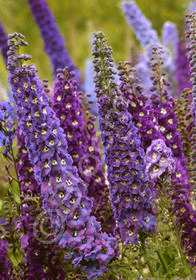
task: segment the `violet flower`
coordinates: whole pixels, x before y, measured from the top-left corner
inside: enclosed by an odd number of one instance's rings
[[[66,275],[64,268],[66,264],[61,250],[57,245],[53,244],[53,240],[48,241],[45,236],[42,236],[42,231],[39,227],[35,229],[36,219],[39,223],[39,216],[42,217],[42,224],[44,216],[39,208],[37,203],[41,200],[41,186],[35,179],[33,166],[29,160],[28,152],[25,146],[25,137],[19,129],[17,131],[17,138],[18,140],[17,145],[19,146],[18,155],[18,160],[16,164],[20,183],[21,198],[20,219],[17,227],[24,233],[20,239],[21,249],[25,251],[23,259],[24,265],[22,277],[25,279],[37,279],[37,275],[39,275],[40,279],[60,279],[64,280]],[[45,227],[43,231],[47,231]]]
[[[34,65],[20,65],[21,57],[17,55],[16,49],[21,45],[20,38],[24,36],[20,34],[10,35],[10,41],[14,43],[11,49],[16,52],[8,58],[9,81],[13,91],[17,107],[17,112],[19,123],[19,127],[23,130],[26,148],[28,152],[30,161],[34,168],[34,173],[36,181],[41,185],[41,193],[43,197],[43,207],[50,218],[51,225],[55,228],[55,243],[59,245],[63,248],[72,249],[72,252],[67,254],[67,258],[73,259],[72,263],[76,265],[88,262],[88,268],[92,268],[87,279],[95,279],[104,273],[106,266],[116,255],[117,245],[116,239],[107,235],[106,233],[102,233],[100,225],[93,216],[90,216],[92,205],[92,201],[86,197],[87,189],[85,184],[78,175],[77,168],[73,166],[71,157],[67,152],[67,142],[59,121],[54,112],[49,106],[48,98],[43,90],[41,81],[36,73],[37,71]],[[105,254],[105,258],[100,257],[102,253]]]
[[[161,46],[164,50],[164,55],[163,59],[165,68],[169,73],[171,77],[174,77],[174,71],[175,67],[174,60],[171,54],[168,50],[167,46],[161,44],[156,31],[152,29],[150,21],[145,18],[145,17],[139,9],[134,1],[129,2],[122,2],[122,8],[128,22],[132,27],[135,33],[136,37],[139,41],[141,45],[144,49],[144,54],[142,60],[142,62],[139,67],[142,68],[139,72],[139,69],[137,71],[140,76],[144,90],[145,94],[152,94],[149,90],[149,86],[152,85],[152,81],[149,80],[149,70],[147,65],[149,64],[151,57],[152,50],[154,47]],[[145,73],[144,76],[144,80],[141,71]],[[173,79],[172,82],[176,82]],[[136,64],[136,69],[138,68]]]
[[[79,80],[80,74],[78,70],[74,65],[72,60],[67,51],[64,45],[65,41],[61,34],[54,17],[47,4],[46,0],[26,0],[29,5],[34,18],[36,23],[39,27],[40,31],[44,41],[44,49],[48,55],[50,59],[52,65],[53,71],[53,75],[56,76],[56,69],[61,68],[68,67],[69,71],[75,71],[76,75]]]
[[[167,172],[167,176],[171,175],[172,171],[173,173],[175,169],[175,161],[173,158],[173,154],[170,148],[167,147],[165,143],[162,139],[156,139],[158,140],[153,140],[151,144],[148,148],[146,152],[145,163],[146,161],[146,173],[149,178],[149,180],[154,180],[160,178],[160,177],[164,172],[164,176]]]
[[[172,201],[171,203],[172,211],[176,214],[177,218],[176,222],[179,228],[182,232],[181,239],[182,244],[186,252],[186,254],[189,258],[190,263],[194,263],[195,247],[195,240],[191,237],[195,237],[194,228],[193,224],[196,216],[196,211],[194,211],[191,205],[190,200],[191,200],[190,191],[192,190],[192,186],[190,182],[190,178],[188,170],[186,166],[187,164],[187,160],[183,153],[183,148],[182,143],[181,136],[177,128],[178,121],[174,112],[175,103],[172,97],[168,95],[167,87],[168,83],[165,77],[164,72],[161,71],[160,66],[161,53],[154,49],[154,57],[152,60],[153,79],[154,83],[154,87],[152,90],[156,93],[151,97],[152,102],[152,106],[154,110],[155,116],[157,120],[160,127],[160,131],[165,140],[165,144],[170,148],[174,156],[175,163],[176,167],[175,171],[171,175],[171,191]],[[192,221],[193,221],[192,225],[190,224],[188,219],[185,219],[186,215],[193,217]],[[184,238],[185,235],[189,235],[189,240]],[[185,249],[189,247],[189,251]],[[190,207],[186,207],[187,204]],[[157,58],[155,57],[157,54]]]
[[[60,125],[63,129],[68,143],[68,153],[73,157],[73,164],[77,167],[79,176],[84,180],[88,186],[88,195],[93,201],[93,214],[95,211],[98,221],[104,220],[107,232],[107,225],[114,223],[110,209],[104,209],[103,200],[106,207],[109,203],[108,199],[104,193],[106,193],[108,188],[105,182],[105,177],[102,168],[100,149],[98,145],[99,143],[99,139],[96,135],[96,130],[93,116],[87,118],[84,114],[81,108],[81,99],[79,98],[79,94],[77,90],[78,81],[68,71],[68,69],[58,70],[57,78],[54,83],[53,109],[60,121]],[[87,119],[85,123],[85,118]],[[109,218],[107,219],[108,214]]]
[[[161,53],[158,49],[154,48],[152,62],[151,66],[152,72],[152,78],[154,82],[154,88],[152,89],[154,93],[151,98],[152,102],[152,106],[154,110],[154,114],[160,127],[160,131],[165,141],[165,144],[172,150],[175,160],[179,162],[176,166],[176,172],[173,179],[177,179],[179,181],[183,184],[185,188],[190,190],[192,187],[190,183],[190,179],[188,171],[186,167],[187,163],[187,159],[185,157],[183,153],[183,146],[182,142],[181,135],[177,128],[178,121],[174,111],[175,103],[173,97],[169,96],[167,88],[169,84],[165,77],[165,73],[161,71],[160,66],[162,62],[161,57]],[[180,171],[178,173],[178,168],[181,169],[180,166],[184,168],[186,175],[185,177],[177,175]]]
[[[148,63],[145,56],[143,55],[139,55],[138,58],[138,62],[135,66],[137,77],[138,77],[142,84],[143,90],[143,94],[146,94],[144,95],[149,96],[150,92],[150,88],[152,87],[152,82],[150,78],[151,76],[151,72],[150,72]]]
[[[90,59],[87,59],[85,65],[86,65],[85,70],[85,85],[84,83],[85,93],[86,93],[85,96],[86,104],[88,101],[92,101],[93,102],[90,107],[90,109],[91,113],[97,116],[98,112],[98,107],[96,99],[96,95],[93,89],[93,67],[92,63]]]
[[[112,205],[117,223],[117,228],[120,233],[121,240],[127,244],[130,242],[137,242],[137,233],[139,228],[146,232],[153,232],[155,228],[155,217],[152,208],[152,202],[151,197],[153,190],[153,184],[148,181],[145,173],[144,154],[143,150],[140,146],[140,140],[137,134],[137,129],[132,122],[132,117],[127,110],[127,104],[121,96],[113,76],[113,60],[111,54],[111,48],[107,46],[105,36],[100,32],[94,34],[95,38],[93,43],[94,69],[96,74],[94,79],[99,111],[99,124],[101,132],[101,137],[105,155],[105,161],[107,165],[107,174],[110,185],[110,190]]]
[[[177,94],[178,94],[183,90],[186,88],[192,88],[192,85],[190,81],[191,76],[190,75],[190,68],[188,58],[188,50],[186,50],[186,48],[185,44],[183,40],[179,40],[177,44],[177,49],[175,61],[176,65],[176,71],[177,89]]]
[[[7,253],[7,249],[9,246],[8,242],[0,238],[0,277],[2,280],[6,279],[7,280],[13,279],[13,268],[11,263],[8,258]]]
[[[162,30],[162,41],[163,45],[167,46],[171,51],[174,54],[172,55],[176,55],[177,49],[178,40],[178,36],[176,28],[176,25],[173,23],[168,21],[164,23]]]
[[[141,146],[146,153],[146,149],[150,146],[152,141],[156,139],[162,138],[159,125],[155,116],[154,109],[151,103],[147,101],[147,97],[143,93],[143,87],[140,86],[140,80],[137,75],[137,70],[131,66],[129,62],[119,63],[118,69],[121,82],[119,88],[122,94],[128,105],[128,111],[132,116],[132,121],[136,127],[137,127],[141,142]]]
[[[190,2],[189,5],[189,14],[192,14],[196,9],[196,4],[194,0]]]
[[[38,201],[41,200],[41,185],[37,183],[34,177],[34,172],[33,165],[30,163],[27,150],[25,146],[25,141],[24,136],[18,128],[17,133],[17,138],[18,140],[17,145],[19,146],[18,155],[19,158],[16,164],[18,173],[20,181],[21,201],[20,216],[17,227],[24,233],[20,239],[21,245],[21,249],[25,251],[23,259],[25,269],[23,269],[23,279],[37,279],[37,274],[42,279],[50,279],[53,275],[53,278],[58,279],[64,280],[66,275],[64,270],[65,262],[62,257],[62,253],[57,245],[51,244],[45,240],[43,241],[42,232],[37,229],[35,230],[35,222],[41,215],[41,209],[38,208]],[[44,230],[46,231],[46,227]]]
[[[8,46],[7,42],[8,38],[6,31],[5,31],[3,26],[1,22],[0,23],[0,43],[1,53],[3,57],[5,64],[7,64],[7,58],[8,56],[7,57]]]
[[[0,147],[4,147],[4,151],[3,152],[4,156],[8,156],[9,153],[12,145],[13,144],[13,140],[15,137],[14,119],[15,119],[13,112],[13,109],[10,103],[8,102],[0,102]]]
[[[159,42],[159,39],[156,31],[152,29],[151,23],[150,22],[142,13],[139,9],[134,1],[128,2],[123,1],[125,2],[122,2],[122,8],[128,22],[132,27],[133,28],[137,38],[140,42],[142,47],[146,47],[148,44],[152,44],[155,42]]]

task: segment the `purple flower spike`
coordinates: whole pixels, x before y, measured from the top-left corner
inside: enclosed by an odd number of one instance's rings
[[[165,142],[161,139],[156,139],[158,140],[153,140],[150,146],[150,147],[147,148],[145,160],[146,164],[146,173],[150,180],[154,180],[160,178],[160,177],[163,173],[167,172],[167,175],[171,174],[175,169],[175,160],[173,159],[173,155],[171,149],[166,146]]]
[[[4,155],[7,156],[10,151],[10,147],[12,146],[13,142],[13,140],[15,137],[14,118],[15,119],[13,112],[13,109],[10,103],[8,102],[0,102],[0,148],[3,147],[4,147]]]
[[[122,8],[128,22],[132,27],[135,33],[137,38],[140,42],[142,46],[142,47],[146,47],[149,44],[151,44],[155,42],[159,42],[159,39],[156,31],[152,29],[150,21],[145,17],[139,9],[134,1],[130,1],[132,2],[122,2]]]
[[[147,97],[143,93],[143,87],[140,86],[140,81],[137,76],[137,71],[131,66],[129,62],[119,63],[118,69],[120,70],[120,80],[122,81],[119,87],[121,91],[124,98],[128,104],[128,111],[132,116],[132,121],[137,128],[140,136],[141,142],[141,146],[146,153],[146,149],[151,145],[152,140],[162,138],[161,134],[157,120],[155,116],[154,110],[151,103],[147,103]]]
[[[69,69],[69,71],[74,71],[78,79],[80,78],[80,74],[78,70],[74,65],[64,45],[65,41],[59,30],[54,17],[47,4],[46,0],[26,0],[30,7],[32,13],[34,17],[35,21],[39,27],[40,31],[44,41],[44,49],[50,58],[53,69],[54,76],[56,76],[56,70],[59,68],[63,68],[67,66]]]
[[[186,88],[192,88],[192,85],[190,81],[191,76],[190,75],[190,67],[188,57],[188,50],[186,50],[186,48],[185,43],[181,40],[179,40],[177,44],[177,51],[175,60],[176,66],[176,71],[177,89],[177,94],[181,94],[179,93]]]
[[[58,71],[57,78],[54,84],[54,88],[53,107],[57,117],[59,118],[61,127],[63,128],[68,144],[68,151],[73,159],[73,164],[77,167],[79,175],[88,185],[88,195],[93,201],[93,213],[95,212],[98,221],[102,221],[104,229],[108,232],[112,232],[115,223],[112,218],[112,213],[109,207],[110,205],[108,196],[106,194],[108,187],[105,182],[105,176],[102,167],[100,149],[98,145],[99,143],[99,139],[96,135],[96,129],[93,120],[96,118],[92,116],[91,117],[85,116],[81,107],[81,100],[77,90],[78,80],[69,73],[67,68]]]
[[[92,269],[91,273],[98,276],[102,267],[102,275],[106,269],[106,265],[116,256],[117,250],[117,243],[116,239],[102,233],[100,224],[96,220],[94,216],[90,216],[92,209],[92,201],[87,198],[87,188],[85,184],[78,175],[77,168],[73,166],[71,157],[67,152],[67,142],[59,121],[54,112],[50,107],[48,98],[43,89],[41,81],[36,73],[37,71],[34,65],[29,66],[25,65],[19,67],[20,63],[20,56],[17,56],[16,50],[21,44],[20,42],[21,34],[15,34],[10,36],[10,41],[15,44],[14,55],[15,58],[13,62],[13,56],[9,57],[9,79],[17,106],[17,111],[19,123],[19,127],[24,133],[26,148],[28,152],[30,161],[33,166],[36,181],[41,185],[41,193],[43,197],[43,207],[46,213],[50,218],[51,225],[54,229],[54,242],[64,248],[71,248],[72,252],[67,255],[76,264],[87,261]],[[102,252],[106,252],[105,258],[99,258],[98,255]],[[93,239],[89,246],[89,235]],[[108,251],[103,251],[106,246]],[[92,278],[89,274],[88,279]],[[85,253],[88,249],[88,254]]]
[[[163,45],[167,46],[172,51],[173,55],[176,55],[178,40],[178,36],[176,28],[176,25],[173,23],[168,21],[164,23],[162,31],[162,37]]]
[[[112,205],[117,223],[117,229],[120,234],[121,240],[127,244],[130,242],[137,242],[137,236],[139,227],[144,231],[153,232],[155,229],[155,218],[152,206],[153,183],[149,182],[145,174],[144,152],[140,145],[141,143],[137,133],[138,129],[133,124],[131,114],[127,111],[128,104],[124,101],[116,84],[113,80],[113,60],[111,55],[112,51],[106,44],[106,39],[103,33],[99,32],[94,34],[95,38],[93,43],[94,69],[96,73],[95,78],[95,90],[97,95],[99,114],[99,124],[101,132],[101,137],[105,155],[105,162],[107,165],[107,173],[110,186],[110,190]]]
[[[7,58],[8,58],[7,54],[8,48],[9,48],[7,43],[8,37],[6,31],[5,31],[3,26],[1,22],[0,23],[0,43],[1,53],[3,57],[5,64],[7,64]]]
[[[12,273],[13,275],[13,269],[12,265],[7,256],[7,249],[9,245],[6,241],[0,238],[0,277],[2,280],[6,279],[7,280],[13,279]]]

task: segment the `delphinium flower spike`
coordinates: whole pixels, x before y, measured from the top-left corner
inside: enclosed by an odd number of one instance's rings
[[[193,209],[191,203],[190,191],[192,190],[192,186],[190,182],[190,178],[189,173],[187,167],[187,160],[183,152],[183,147],[181,135],[177,128],[178,121],[176,115],[174,111],[175,106],[175,102],[172,96],[169,96],[167,88],[169,85],[161,66],[163,62],[161,58],[162,56],[162,50],[155,47],[152,52],[151,68],[152,70],[152,78],[155,86],[151,89],[154,93],[151,98],[155,116],[159,124],[161,133],[167,146],[172,150],[175,162],[176,167],[171,175],[171,191],[170,195],[172,195],[172,210],[176,213],[177,217],[177,222],[178,226],[182,231],[181,239],[183,247],[185,248],[187,255],[191,258],[194,254],[195,242],[192,235],[194,227],[194,222],[196,213]],[[190,248],[192,249],[188,248],[192,243],[194,245]],[[187,239],[188,234],[189,238]]]
[[[41,207],[41,202],[42,198],[41,193],[41,185],[35,180],[33,166],[30,161],[28,156],[28,152],[25,146],[25,140],[21,130],[17,129],[17,138],[18,140],[17,145],[19,146],[17,167],[18,175],[20,182],[21,199],[20,214],[20,218],[17,224],[17,228],[23,233],[22,237],[20,238],[21,248],[24,252],[23,263],[23,279],[38,279],[38,274],[40,279],[60,279],[64,280],[66,274],[64,270],[65,265],[65,261],[63,257],[63,253],[57,245],[53,244],[53,240],[47,239],[46,222],[47,218],[45,216],[45,226],[44,230],[45,234],[41,231],[39,222],[43,223],[44,217]],[[35,224],[37,219],[37,225]]]
[[[7,250],[9,246],[8,242],[0,238],[0,279],[5,280],[9,280],[14,279],[16,280],[15,276],[13,279],[13,268],[11,263],[9,259],[8,258],[7,254]]]
[[[137,134],[137,129],[132,122],[132,117],[127,110],[127,104],[123,99],[119,90],[114,80],[113,71],[113,59],[111,55],[112,51],[107,45],[105,36],[101,31],[94,34],[93,48],[94,66],[95,76],[94,80],[95,84],[95,91],[97,96],[99,115],[99,123],[107,168],[107,174],[110,187],[111,200],[117,223],[117,228],[120,233],[121,240],[127,244],[130,242],[137,242],[139,227],[145,232],[153,232],[155,228],[155,218],[152,206],[152,201],[153,183],[149,182],[145,175],[144,153],[140,145],[140,140]]]
[[[128,103],[128,111],[132,114],[133,118],[132,119],[134,124],[138,129],[138,133],[141,137],[141,145],[144,149],[146,153],[145,159],[146,167],[146,173],[149,179],[155,182],[155,191],[153,194],[158,200],[162,199],[164,191],[162,185],[159,180],[167,178],[167,182],[171,182],[171,175],[175,170],[175,166],[176,164],[171,149],[167,147],[165,143],[165,139],[162,134],[163,127],[159,125],[157,117],[155,110],[156,108],[152,102],[147,102],[147,98],[143,94],[143,90],[137,77],[134,68],[130,65],[131,63],[128,62],[124,63],[120,63],[118,68],[120,71],[119,75],[121,80],[120,89],[124,97]],[[157,107],[160,101],[157,96]],[[170,201],[167,206],[169,212],[170,206]],[[159,205],[157,206],[157,211],[160,212]],[[165,204],[166,199],[164,196],[163,200]],[[176,223],[173,221],[173,225]],[[183,254],[182,252],[183,260],[184,258]]]
[[[164,65],[166,69],[169,73],[173,83],[175,84],[174,74],[175,68],[174,59],[171,54],[171,52],[168,52],[168,47],[161,43],[159,39],[156,31],[152,29],[150,21],[145,18],[145,17],[139,9],[134,1],[128,2],[124,1],[126,2],[122,2],[122,8],[125,15],[129,24],[131,25],[135,33],[136,37],[139,41],[144,50],[144,61],[146,61],[146,64],[150,63],[149,62],[152,49],[152,47],[156,45],[161,47],[164,48],[165,53],[167,53],[163,59],[164,61]],[[145,88],[149,85],[149,81],[147,78],[147,83],[145,83],[146,79],[145,77],[144,82],[144,92],[147,93],[151,93]],[[143,62],[143,66],[146,74],[149,76],[148,69],[149,71],[148,67],[145,67],[145,63]]]
[[[79,70],[75,66],[64,45],[65,41],[61,34],[54,17],[45,0],[26,0],[30,7],[32,13],[34,17],[35,21],[39,27],[40,31],[44,41],[44,49],[48,55],[50,59],[52,65],[53,71],[53,75],[56,76],[56,69],[61,68],[68,67],[69,71],[75,71],[77,77],[79,80],[80,76]]]
[[[96,99],[96,95],[93,88],[93,68],[92,61],[89,59],[87,59],[85,63],[86,67],[85,68],[85,83],[84,85],[86,94],[85,97],[86,102],[90,101],[94,101],[92,105],[91,106],[91,110],[90,108],[91,113],[97,116],[98,112],[98,107]]]
[[[176,55],[178,40],[178,35],[176,27],[177,26],[173,23],[168,21],[164,23],[162,30],[162,41],[163,45],[167,46],[173,54],[174,56]]]
[[[0,43],[1,53],[3,57],[5,64],[7,64],[7,56],[8,46],[7,39],[8,41],[8,36],[1,22],[0,23]]]
[[[94,216],[90,216],[92,205],[92,201],[87,198],[87,189],[85,184],[78,175],[77,168],[73,166],[71,157],[67,152],[67,142],[59,121],[54,112],[49,105],[48,98],[43,90],[41,81],[36,73],[37,71],[34,65],[21,64],[22,57],[27,59],[28,55],[22,56],[16,53],[21,44],[21,34],[10,35],[10,42],[14,43],[13,53],[8,59],[9,81],[13,91],[17,107],[17,114],[20,128],[23,132],[25,139],[25,143],[32,166],[33,165],[36,182],[41,185],[41,193],[43,197],[43,202],[42,206],[46,213],[50,218],[51,225],[56,229],[54,242],[61,247],[72,250],[66,256],[74,261],[71,262],[75,265],[81,264],[86,270],[88,279],[94,279],[103,274],[106,269],[106,265],[116,256],[117,243],[115,238],[106,234],[101,232],[100,224],[96,220]]]
[[[196,2],[193,0],[194,1],[190,1],[189,5],[188,9],[189,7],[189,14],[192,14],[196,9]]]
[[[141,82],[142,80],[143,92],[146,96],[149,96],[150,92],[150,88],[152,87],[152,82],[150,78],[151,77],[151,73],[150,73],[148,65],[148,61],[147,61],[145,56],[143,55],[139,55],[138,58],[138,62],[135,66],[136,74],[138,78],[139,78]]]
[[[177,44],[177,50],[175,59],[176,69],[175,73],[176,73],[177,88],[176,93],[179,94],[180,94],[180,92],[186,88],[192,88],[192,85],[190,81],[191,76],[190,75],[190,67],[188,57],[188,51],[186,48],[185,43],[183,40],[179,40]]]
[[[15,117],[13,113],[13,108],[10,103],[11,102],[0,102],[0,148],[3,147],[4,147],[4,151],[3,152],[4,156],[9,158],[9,152],[10,152],[13,141],[16,135],[15,134],[15,130],[14,121]]]
[[[148,46],[153,44],[155,42],[159,42],[158,34],[157,34],[156,30],[152,29],[152,27],[151,23],[142,13],[134,1],[126,2],[128,1],[123,1],[122,4],[122,9],[125,16],[129,24],[133,29],[137,39],[140,43],[143,48],[147,48]],[[150,93],[149,89],[152,85],[150,78],[150,73],[149,69],[147,65],[146,55],[142,55],[140,56],[139,57],[139,63],[135,66],[136,68],[137,73],[140,78],[141,79],[144,86],[144,91],[146,95]]]
[[[113,219],[111,216],[111,211],[103,208],[103,200],[106,200],[104,204],[109,206],[108,198],[103,195],[107,192],[108,188],[105,182],[105,176],[103,171],[99,144],[99,139],[96,135],[96,130],[94,122],[95,116],[87,117],[87,111],[84,100],[84,94],[77,91],[78,80],[74,77],[74,73],[70,73],[67,68],[57,70],[57,78],[54,83],[53,109],[60,121],[60,125],[63,129],[68,143],[68,153],[73,157],[73,164],[77,167],[79,176],[84,180],[88,186],[88,195],[93,201],[93,212],[99,221],[104,220],[105,227],[107,231],[112,233],[112,228],[108,227],[112,223]],[[80,95],[83,97],[81,102]]]
[[[183,147],[181,139],[181,134],[177,129],[177,125],[178,121],[175,114],[174,110],[175,104],[174,98],[167,93],[170,88],[170,84],[165,76],[165,73],[162,68],[163,61],[162,60],[163,50],[160,48],[154,47],[152,51],[151,65],[153,85],[155,86],[151,89],[154,93],[151,98],[155,116],[157,120],[160,127],[160,131],[165,140],[166,145],[172,150],[174,156],[185,169],[187,173],[187,177],[185,181],[189,181],[188,171],[186,168],[187,160],[183,153]]]
[[[175,105],[174,111],[178,120],[177,128],[180,132],[182,137],[183,147],[183,152],[188,161],[187,166],[191,179],[192,186],[193,184],[192,176],[194,176],[194,165],[191,161],[192,145],[193,144],[192,139],[193,141],[192,134],[191,130],[195,127],[194,124],[193,118],[190,111],[192,100],[192,90],[189,88],[185,88],[183,89],[175,100],[176,104]]]
[[[139,9],[134,1],[127,2],[123,1],[122,4],[122,8],[128,22],[132,27],[133,28],[137,38],[140,42],[142,46],[143,47],[144,47],[155,42],[159,42],[159,39],[157,33],[154,29],[152,29],[151,23],[142,13]]]
[[[146,153],[146,149],[151,145],[151,142],[155,139],[161,139],[162,137],[158,123],[154,113],[154,109],[152,108],[152,104],[148,101],[147,97],[143,93],[143,88],[140,84],[140,79],[138,79],[136,69],[132,66],[130,62],[123,62],[125,63],[120,62],[118,68],[121,82],[119,88],[122,94],[128,105],[128,110],[132,117],[132,121],[137,128],[140,136],[141,142],[141,146]]]

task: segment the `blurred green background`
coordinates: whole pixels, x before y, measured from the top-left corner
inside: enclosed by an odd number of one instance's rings
[[[131,50],[135,43],[135,37],[130,27],[127,23],[122,13],[120,0],[74,0],[70,1],[66,0],[46,0],[55,17],[61,32],[66,40],[66,47],[76,66],[78,66],[84,78],[85,59],[90,55],[91,49],[89,41],[90,37],[94,31],[103,31],[108,39],[109,44],[113,47],[115,61],[130,59],[131,54]],[[8,33],[19,32],[23,33],[29,43],[27,51],[32,55],[32,60],[36,65],[39,70],[40,79],[46,78],[51,79],[51,71],[48,58],[43,50],[43,42],[39,34],[39,31],[30,12],[29,7],[25,0],[0,0],[0,19]],[[147,18],[151,20],[154,28],[161,34],[161,30],[163,23],[167,20],[175,22],[179,26],[183,18],[185,9],[188,5],[188,1],[184,0],[163,0],[159,1],[155,0],[148,1],[144,0],[137,0],[136,2]],[[5,85],[7,82],[7,73],[1,57],[0,59],[0,79]]]

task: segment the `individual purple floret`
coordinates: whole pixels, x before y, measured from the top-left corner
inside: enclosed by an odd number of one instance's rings
[[[132,2],[122,2],[122,8],[128,22],[132,27],[135,33],[136,37],[140,42],[142,46],[142,47],[146,47],[148,44],[152,44],[155,42],[159,42],[159,39],[156,31],[152,29],[151,23],[150,22],[142,13],[139,9],[134,1],[130,1]]]
[[[188,51],[183,40],[179,40],[177,44],[177,49],[175,61],[176,67],[176,71],[177,89],[177,94],[178,94],[183,90],[186,88],[192,88],[192,85],[190,81],[191,75],[190,71],[190,67],[188,57]]]
[[[175,169],[175,161],[173,158],[173,154],[170,148],[167,147],[165,143],[162,139],[156,139],[158,140],[153,140],[151,144],[148,148],[146,152],[145,162],[146,164],[146,173],[150,181],[151,180],[155,180],[159,178],[163,174],[169,176]]]
[[[93,201],[93,212],[99,221],[104,220],[105,226],[109,228],[108,225],[114,223],[111,213],[108,209],[104,211],[103,201],[105,201],[105,207],[110,204],[106,195],[108,187],[105,182],[105,176],[102,168],[101,155],[99,145],[99,139],[96,135],[96,130],[93,116],[87,118],[84,114],[81,107],[81,101],[77,89],[78,81],[67,69],[59,70],[58,71],[57,78],[54,83],[53,109],[60,121],[60,125],[63,129],[68,143],[68,153],[73,157],[73,164],[77,167],[79,176],[84,180],[88,186],[88,195]],[[107,231],[112,232],[112,229],[107,229]],[[108,214],[110,218],[107,219]]]
[[[37,183],[41,185],[41,193],[43,197],[43,207],[50,218],[51,225],[55,230],[55,243],[62,247],[70,250],[66,257],[72,259],[72,262],[75,266],[79,264],[85,266],[85,262],[88,266],[88,279],[95,279],[103,274],[106,269],[106,265],[116,256],[117,242],[115,238],[101,232],[101,226],[96,220],[94,216],[90,216],[92,205],[92,201],[87,196],[87,189],[85,184],[78,175],[76,167],[72,165],[72,161],[71,157],[67,152],[67,142],[59,121],[54,112],[50,107],[48,98],[43,89],[41,81],[36,73],[37,71],[34,65],[25,65],[21,66],[21,58],[16,51],[20,46],[20,42],[21,34],[10,35],[10,41],[14,42],[15,54],[8,58],[9,81],[11,85],[17,107],[17,112],[19,123],[19,127],[23,132],[25,139],[25,143],[29,156],[30,161],[34,168],[34,173]]]
[[[48,55],[50,59],[52,65],[53,71],[53,75],[56,76],[56,69],[61,68],[68,67],[69,71],[75,71],[76,76],[79,80],[80,74],[78,69],[74,66],[73,62],[66,49],[64,45],[65,41],[59,30],[54,17],[47,4],[46,0],[26,0],[30,7],[32,13],[34,17],[36,23],[39,27],[40,31],[44,41],[44,49]]]
[[[101,137],[105,155],[105,162],[107,165],[107,174],[110,187],[110,191],[113,209],[117,223],[117,228],[120,233],[121,240],[127,244],[130,242],[137,242],[138,229],[140,228],[145,232],[153,232],[155,229],[155,217],[152,208],[152,200],[153,184],[147,180],[145,173],[144,154],[143,150],[140,146],[140,140],[137,134],[137,129],[132,122],[132,116],[127,110],[127,104],[123,99],[114,80],[113,73],[113,60],[111,55],[112,51],[107,45],[105,37],[103,33],[99,32],[94,34],[95,38],[93,43],[94,69],[96,74],[94,79],[95,85],[95,91],[97,95],[99,114],[99,124],[101,132]]]
[[[178,34],[176,29],[176,25],[173,23],[168,21],[164,23],[162,30],[162,41],[163,45],[168,47],[171,51],[173,54],[173,56],[176,55],[178,40]]]
[[[1,22],[0,23],[0,43],[1,53],[3,57],[5,64],[7,64],[7,58],[8,56],[7,57],[8,46],[7,42],[8,38],[6,31],[5,31],[3,26]]]
[[[7,249],[9,245],[8,242],[0,238],[0,279],[4,280],[8,280],[13,279],[13,268],[11,263],[8,258],[7,253]]]
[[[13,109],[10,103],[8,102],[0,102],[0,148],[3,147],[4,147],[4,151],[3,153],[6,157],[10,151],[10,147],[12,146],[13,140],[15,137],[14,120],[15,118],[13,113]]]

